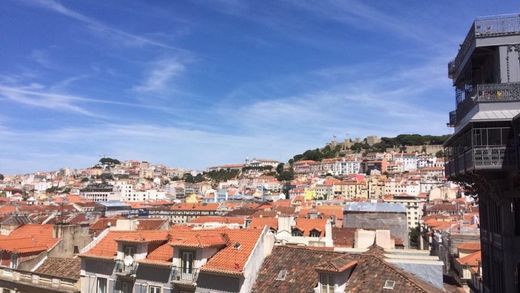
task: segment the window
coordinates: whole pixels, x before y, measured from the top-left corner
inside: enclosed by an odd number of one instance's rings
[[[117,280],[116,283],[114,292],[121,293],[132,293],[133,289],[133,284],[128,282],[124,281]]]
[[[292,236],[301,236],[299,237],[303,236],[303,232],[299,229],[298,228],[294,228],[293,230],[292,228]]]
[[[105,278],[97,278],[97,293],[107,293],[107,279]]]
[[[334,279],[332,275],[328,274],[322,274],[324,273],[320,274],[320,288],[321,293],[333,293],[334,291]]]
[[[393,290],[395,286],[395,281],[391,280],[386,280],[384,284],[383,289],[388,289]]]
[[[124,255],[127,256],[131,256],[133,257],[135,253],[136,249],[134,246],[125,246],[123,247]]]
[[[193,272],[194,251],[182,251],[181,254],[181,270],[182,274],[184,274],[191,275]]]
[[[17,254],[12,254],[11,257],[11,268],[16,268],[17,266],[18,259],[17,258]]]
[[[157,286],[149,286],[149,288],[148,293],[161,293],[161,287]]]
[[[314,229],[310,231],[310,237],[320,237],[321,233],[321,232],[315,229]]]

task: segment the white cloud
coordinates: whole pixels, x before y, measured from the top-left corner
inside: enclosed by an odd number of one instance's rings
[[[301,145],[270,134],[235,134],[204,131],[171,126],[164,126],[156,124],[96,124],[75,128],[61,128],[57,129],[19,132],[14,130],[5,132],[0,138],[0,151],[3,155],[0,159],[0,166],[6,166],[0,172],[15,173],[33,171],[37,169],[56,169],[64,166],[79,167],[94,163],[100,154],[106,154],[119,159],[139,159],[181,167],[205,168],[209,165],[239,160],[249,156],[266,156],[284,160],[290,155],[293,150],[298,149]],[[24,153],[24,159],[19,158],[20,153]],[[31,160],[35,160],[33,165],[27,164]]]
[[[142,93],[152,93],[161,92],[167,89],[169,85],[171,85],[172,80],[185,70],[185,66],[183,61],[178,58],[168,58],[166,59],[162,59],[154,63],[149,70],[144,80],[138,85],[132,89],[136,91]]]
[[[37,84],[31,84],[28,86],[9,86],[0,84],[0,96],[14,102],[40,108],[50,109],[49,110],[81,114],[87,116],[101,118],[106,118],[88,109],[81,105],[88,104],[107,104],[128,107],[140,108],[144,110],[149,110],[165,112],[173,112],[173,109],[162,107],[117,101],[103,99],[91,98],[70,94],[56,93],[52,91],[53,87],[46,89],[43,85]]]
[[[139,35],[130,33],[123,30],[117,29],[107,25],[95,19],[82,14],[72,9],[66,7],[59,2],[54,0],[24,0],[23,2],[29,5],[35,5],[55,12],[83,23],[94,31],[95,31],[114,36],[126,41],[124,43],[128,45],[149,45],[169,49],[173,49],[181,51],[186,51],[181,49],[162,42]]]

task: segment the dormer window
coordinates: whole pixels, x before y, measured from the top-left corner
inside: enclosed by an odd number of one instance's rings
[[[287,270],[283,269],[284,270],[280,270],[277,276],[276,280],[283,281],[286,279],[287,274]]]
[[[293,228],[292,231],[291,235],[294,236],[299,237],[303,236],[303,231],[297,228]]]
[[[133,257],[135,253],[136,249],[136,247],[134,246],[125,245],[123,248],[124,256],[129,256]]]
[[[395,281],[391,280],[386,280],[384,284],[383,289],[386,289],[393,290],[395,286]]]
[[[334,276],[330,274],[324,273],[320,273],[320,293],[334,293]]]
[[[319,237],[321,236],[321,232],[316,229],[314,229],[310,231],[310,237]]]

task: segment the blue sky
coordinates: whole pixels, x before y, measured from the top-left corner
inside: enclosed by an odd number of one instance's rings
[[[102,154],[120,159],[137,159],[174,166],[201,169],[214,164],[239,162],[247,157],[272,158],[285,161],[293,155],[307,149],[322,146],[335,135],[339,138],[372,135],[390,136],[402,133],[443,134],[451,132],[446,126],[448,113],[454,106],[453,90],[447,75],[447,63],[454,55],[475,16],[518,12],[518,1],[299,1],[240,1],[236,0],[188,1],[88,1],[9,0],[0,5],[0,172],[7,174],[92,165]]]

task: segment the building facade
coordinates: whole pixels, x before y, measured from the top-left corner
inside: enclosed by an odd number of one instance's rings
[[[449,113],[449,126],[455,127],[454,135],[445,143],[446,165],[446,175],[455,181],[466,183],[468,189],[479,196],[483,279],[483,292],[520,292],[520,198],[518,170],[518,145],[520,102],[520,14],[479,18],[474,21],[454,60],[448,63],[448,75],[453,81],[456,97],[456,110]]]

